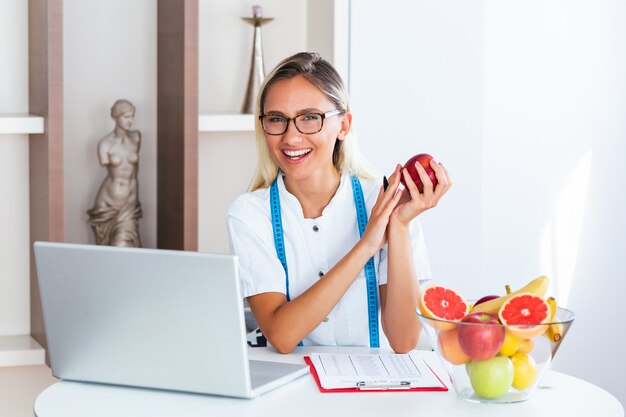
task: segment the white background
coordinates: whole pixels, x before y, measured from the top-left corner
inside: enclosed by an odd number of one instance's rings
[[[350,85],[359,137],[366,154],[381,169],[390,172],[397,161],[403,163],[414,153],[429,152],[448,166],[455,184],[438,208],[422,216],[435,279],[461,291],[468,299],[503,291],[507,282],[515,289],[543,273],[551,276],[551,293],[578,315],[556,358],[555,368],[601,385],[626,403],[624,384],[626,339],[619,323],[624,319],[626,220],[623,214],[626,203],[626,171],[621,163],[626,151],[626,3],[618,0],[589,1],[539,0],[520,2],[489,0],[478,2],[389,0],[384,8],[372,1],[352,1],[352,24]]]
[[[506,282],[514,288],[543,273],[552,277],[552,292],[578,316],[557,357],[555,368],[598,384],[626,402],[623,386],[625,336],[619,324],[623,318],[624,271],[626,172],[619,162],[626,152],[626,8],[621,0],[479,1],[386,1],[359,0],[351,3],[350,83],[357,133],[364,152],[383,174],[416,152],[429,152],[448,166],[455,185],[437,209],[422,216],[434,277],[470,298],[501,291]],[[65,1],[65,232],[67,242],[93,242],[85,215],[106,172],[98,166],[95,150],[96,141],[114,128],[108,112],[115,99],[126,97],[138,107],[135,127],[143,132],[140,168],[140,198],[145,212],[139,228],[146,247],[156,246],[156,8],[153,1]],[[28,333],[28,138],[24,135],[0,135],[0,335]],[[251,31],[238,17],[249,15],[251,2],[200,2],[200,112],[236,112],[241,104],[248,69]],[[223,215],[230,199],[247,187],[255,164],[251,133],[212,134],[200,134],[200,250],[227,251]],[[0,1],[0,113],[25,113],[28,107],[27,2],[19,0]],[[265,15],[277,18],[263,29],[267,70],[283,57],[314,44],[309,33],[331,31],[332,21],[316,20],[314,28],[303,16],[315,9],[313,3],[265,1]]]

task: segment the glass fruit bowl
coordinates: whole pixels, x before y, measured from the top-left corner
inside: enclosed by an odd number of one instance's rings
[[[460,398],[473,402],[490,403],[511,403],[524,401],[531,397],[539,385],[543,376],[548,369],[575,318],[574,312],[559,306],[554,317],[549,323],[534,325],[510,325],[449,321],[425,317],[418,309],[417,314],[427,336],[447,372],[455,391]]]

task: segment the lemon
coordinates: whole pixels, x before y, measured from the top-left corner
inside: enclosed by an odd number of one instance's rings
[[[532,339],[526,339],[521,341],[518,350],[518,352],[525,353],[529,353],[533,350],[534,346],[534,340]]]
[[[514,374],[512,386],[516,389],[523,390],[531,386],[535,381],[537,372],[534,359],[528,354],[519,352],[510,357],[513,364]]]
[[[518,337],[511,333],[507,331],[501,348],[500,349],[500,354],[506,356],[510,357],[514,355],[518,350],[521,341]]]

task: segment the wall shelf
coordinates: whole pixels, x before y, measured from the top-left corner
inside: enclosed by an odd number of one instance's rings
[[[0,114],[0,134],[39,134],[44,133],[44,119],[43,117],[26,114]]]
[[[29,335],[18,335],[16,336],[0,336],[0,367],[35,365],[41,365],[45,364],[45,350]]]
[[[255,127],[254,119],[254,115],[250,114],[204,114],[199,116],[198,128],[200,132],[253,132]]]

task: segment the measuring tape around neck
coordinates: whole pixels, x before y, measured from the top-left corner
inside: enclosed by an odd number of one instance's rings
[[[277,183],[277,179],[270,188],[270,203],[273,233],[276,252],[285,272],[286,282],[286,295],[287,301],[290,301],[289,287],[289,277],[286,256],[279,196]],[[377,284],[373,257],[368,260],[365,266],[366,281],[368,308],[368,322],[370,341],[370,347],[375,348],[379,348],[378,315],[378,303]],[[351,176],[352,182],[353,195],[356,208],[360,236],[362,237],[368,220],[366,207],[360,182],[357,177]],[[298,344],[301,346],[302,342]]]

